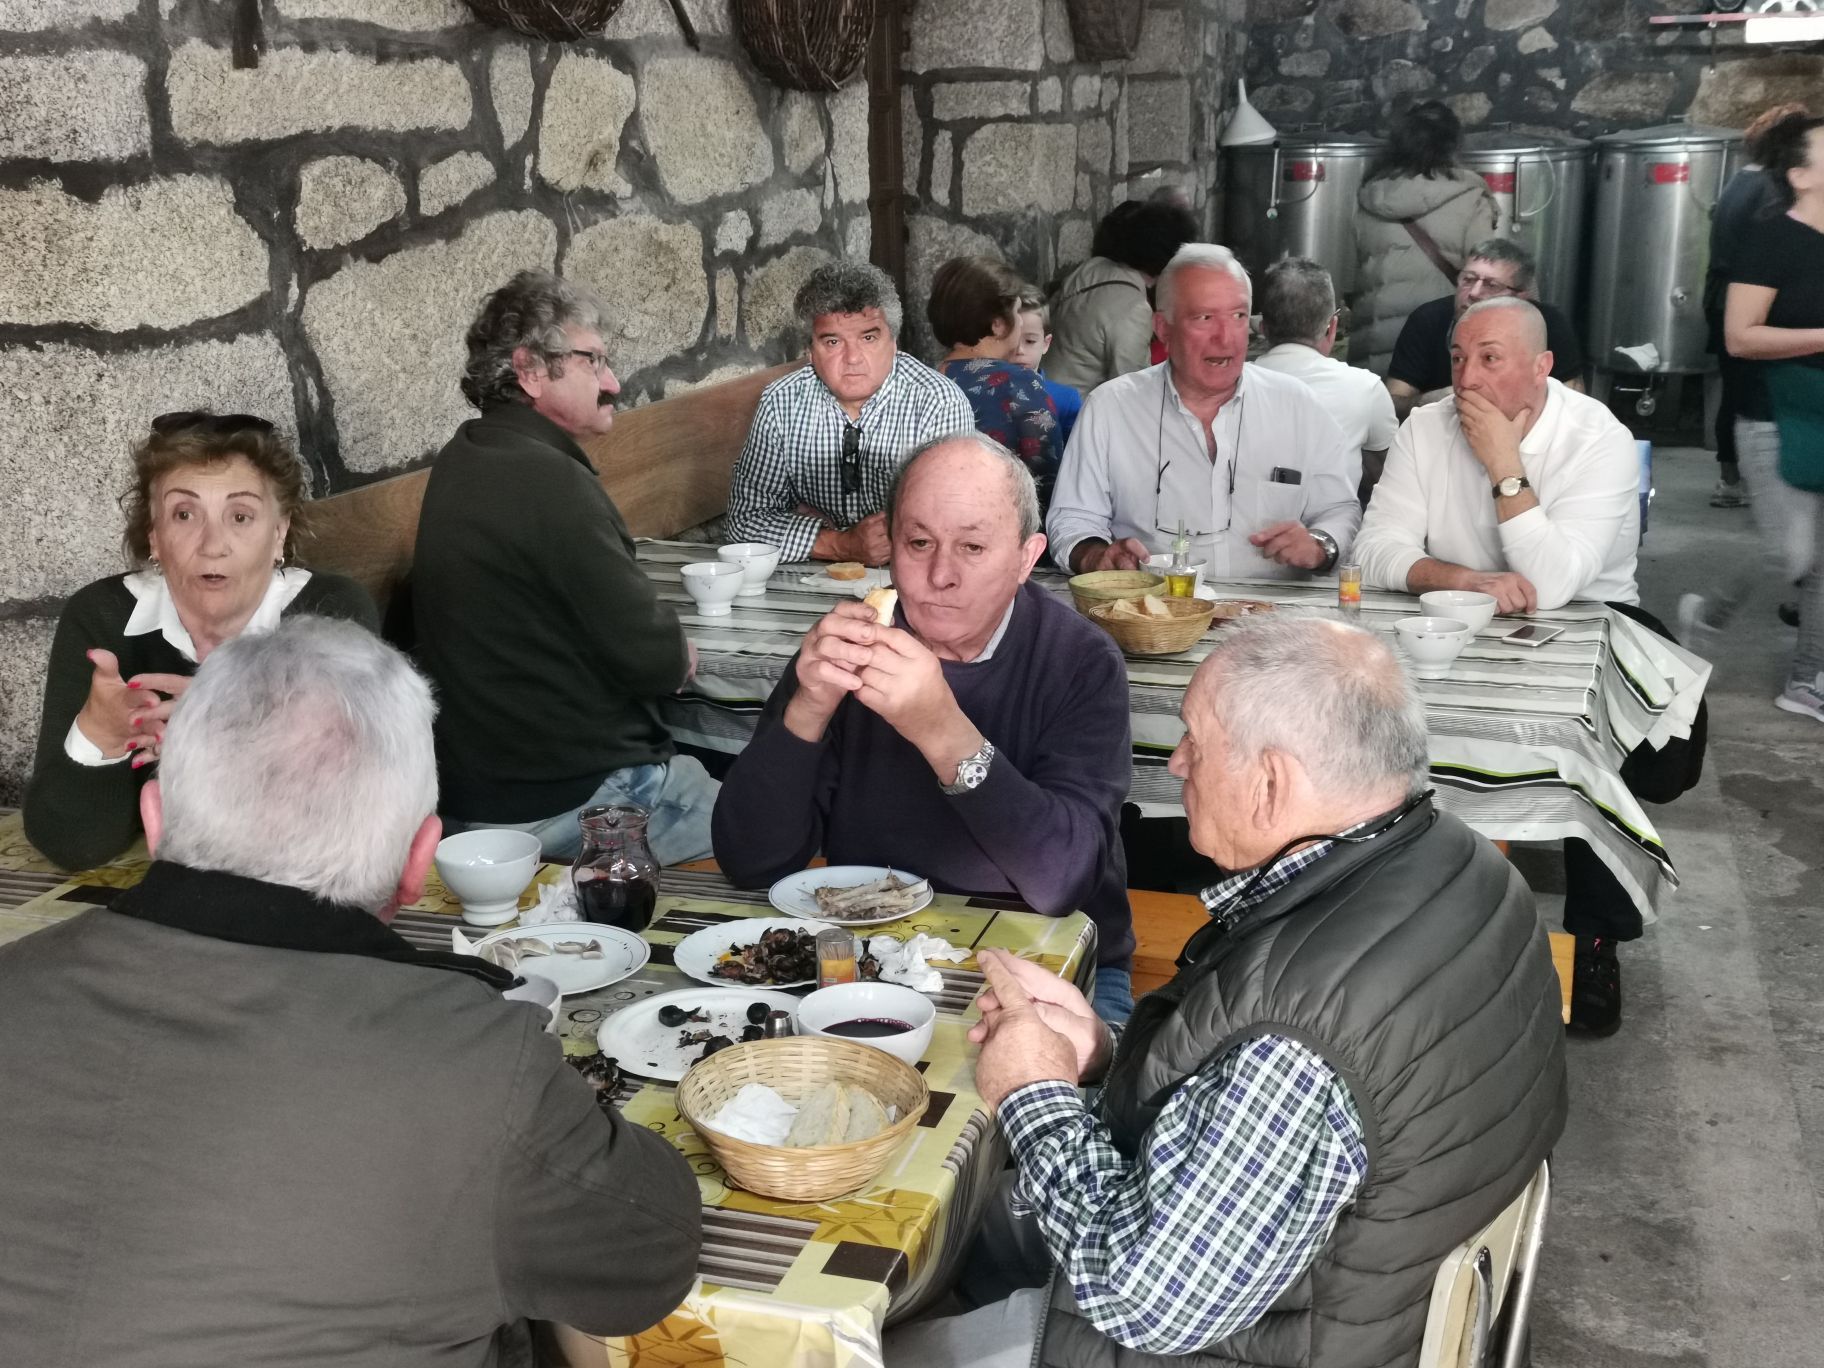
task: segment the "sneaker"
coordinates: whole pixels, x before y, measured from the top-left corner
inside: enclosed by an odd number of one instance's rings
[[[1702,595],[1687,593],[1679,599],[1676,615],[1679,626],[1681,644],[1694,649],[1699,641],[1709,635],[1713,630],[1705,618],[1706,599]]]
[[[1775,707],[1793,713],[1807,716],[1824,723],[1824,674],[1816,676],[1811,682],[1789,682],[1784,691],[1774,701]]]
[[[1579,937],[1575,941],[1569,1023],[1566,1028],[1571,1032],[1594,1037],[1607,1037],[1619,1029],[1621,1018],[1621,982],[1615,941],[1611,938]]]
[[[1720,478],[1710,498],[1710,506],[1718,508],[1740,508],[1748,505],[1748,500],[1743,485],[1739,482],[1732,483]]]
[[[1779,620],[1787,626],[1797,628],[1800,623],[1800,615],[1798,603],[1794,601],[1785,601],[1778,606],[1777,613]]]

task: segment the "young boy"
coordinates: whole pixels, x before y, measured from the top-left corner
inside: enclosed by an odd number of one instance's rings
[[[1022,298],[1017,320],[1017,341],[1007,360],[1037,370],[1052,341],[1049,329],[1049,308],[1041,298]],[[1041,376],[1045,387],[1056,408],[1058,423],[1057,449],[1061,454],[1067,444],[1082,403],[1082,396],[1076,389]]]

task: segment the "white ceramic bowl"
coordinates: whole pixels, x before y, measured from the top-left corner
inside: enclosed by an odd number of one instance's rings
[[[740,565],[717,561],[685,564],[681,569],[682,583],[697,605],[701,616],[721,616],[730,614],[730,604],[744,586],[745,572]]]
[[[436,869],[445,887],[461,901],[464,921],[481,926],[496,926],[512,919],[517,913],[519,896],[534,877],[541,855],[541,840],[528,832],[481,828],[446,837],[439,843],[435,856]]]
[[[751,597],[763,595],[768,581],[780,559],[780,549],[767,543],[743,543],[720,547],[717,553],[720,561],[742,567],[743,583],[738,595]]]
[[[1467,623],[1457,618],[1418,616],[1399,620],[1395,625],[1402,645],[1413,664],[1413,673],[1420,679],[1440,679],[1474,635]]]
[[[1493,595],[1472,591],[1446,591],[1423,592],[1419,597],[1420,604],[1428,616],[1457,619],[1467,624],[1474,635],[1489,624],[1495,614],[1497,602]]]
[[[900,985],[878,982],[858,982],[834,985],[807,995],[798,1006],[796,1017],[799,1034],[851,1040],[880,1049],[916,1067],[931,1042],[936,1014],[935,1002],[924,994]],[[859,1037],[834,1035],[828,1027],[861,1019],[882,1019],[909,1023],[911,1030],[886,1036]]]
[[[1169,552],[1150,556],[1143,567],[1150,572],[1162,576],[1166,575],[1173,559]],[[1195,571],[1194,595],[1203,586],[1205,570],[1209,562],[1202,560],[1192,560],[1186,563]],[[1165,591],[1163,586],[1157,592],[1164,595]]]

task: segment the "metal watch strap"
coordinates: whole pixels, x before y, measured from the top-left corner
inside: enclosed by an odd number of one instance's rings
[[[1324,550],[1325,558],[1316,569],[1317,573],[1327,572],[1334,567],[1339,558],[1340,548],[1335,538],[1327,532],[1318,528],[1309,528],[1308,533]]]
[[[982,746],[974,753],[960,761],[957,767],[955,781],[941,786],[943,794],[954,796],[968,792],[980,786],[985,780],[996,752],[993,742],[985,740]]]

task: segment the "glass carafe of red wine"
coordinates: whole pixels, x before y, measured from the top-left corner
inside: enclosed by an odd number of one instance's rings
[[[611,805],[586,808],[579,815],[582,845],[572,869],[582,920],[638,932],[645,931],[652,918],[658,894],[658,866],[647,843],[648,811],[635,805]]]

